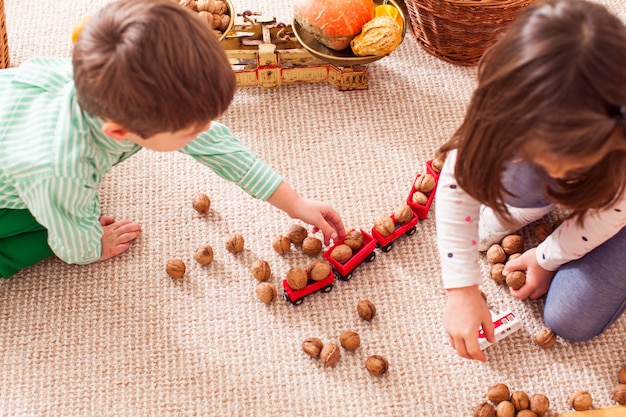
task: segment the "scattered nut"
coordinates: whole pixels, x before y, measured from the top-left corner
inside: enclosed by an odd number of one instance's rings
[[[626,405],[626,384],[619,384],[614,387],[613,394],[613,398],[618,404],[622,405]]]
[[[283,255],[289,251],[291,246],[291,240],[287,237],[283,235],[279,235],[274,238],[272,242],[272,246],[276,252],[282,255]]]
[[[196,250],[194,254],[194,258],[199,264],[204,265],[208,265],[213,261],[214,257],[214,253],[212,248],[210,245],[206,245],[201,247]]]
[[[360,338],[359,334],[353,331],[343,331],[340,336],[340,342],[341,346],[347,350],[352,351],[357,350],[360,345]]]
[[[394,212],[394,216],[396,223],[402,224],[407,222],[413,218],[413,212],[409,205],[405,203],[402,204],[395,208]]]
[[[540,346],[545,349],[552,347],[556,342],[556,335],[549,327],[544,327],[536,333],[534,339],[536,343]]]
[[[294,267],[289,270],[286,275],[286,280],[290,287],[294,290],[298,290],[303,289],[306,285],[308,280],[307,273],[306,269],[299,267]]]
[[[349,260],[352,256],[352,249],[348,245],[344,244],[339,244],[332,249],[330,256],[338,262],[342,264]]]
[[[357,252],[362,248],[363,244],[363,236],[360,230],[353,229],[347,233],[343,243],[347,245],[351,248],[353,252]]]
[[[311,262],[307,268],[308,273],[311,280],[315,281],[319,281],[327,277],[331,273],[331,269],[330,265],[326,262],[318,259]]]
[[[499,417],[515,417],[516,413],[515,407],[513,405],[510,401],[503,401],[499,403],[498,403],[496,407],[496,416]]]
[[[166,273],[172,278],[177,279],[181,279],[185,275],[186,267],[183,261],[179,259],[172,259],[167,262],[166,267]]]
[[[522,410],[517,413],[516,417],[537,417],[537,414],[531,410],[527,409],[526,410]]]
[[[340,348],[337,344],[333,343],[325,343],[320,353],[320,358],[323,363],[328,366],[334,366],[338,360],[340,356]]]
[[[323,347],[323,341],[318,338],[311,337],[313,338],[308,338],[303,341],[302,348],[304,352],[313,358],[318,358]]]
[[[286,235],[290,242],[294,244],[301,244],[306,237],[308,236],[308,232],[306,228],[299,224],[295,224],[290,226],[288,230]]]
[[[500,283],[504,282],[506,278],[503,274],[503,272],[505,265],[502,263],[495,263],[491,265],[490,270],[490,276],[495,283]]]
[[[626,366],[622,366],[618,373],[618,382],[621,384],[626,384]]]
[[[203,193],[199,193],[194,196],[192,203],[194,209],[200,214],[205,214],[209,211],[210,205],[210,200],[208,196]]]
[[[473,417],[494,417],[496,416],[495,411],[495,409],[493,405],[487,402],[483,402],[477,406],[474,410],[473,413]]]
[[[514,234],[512,235],[508,235],[503,238],[501,245],[504,251],[508,255],[515,253],[519,253],[523,251],[524,243],[522,236]]]
[[[427,204],[428,200],[428,196],[422,192],[418,191],[415,191],[411,197],[411,201],[416,204],[424,206]]]
[[[229,238],[226,243],[226,248],[230,253],[235,254],[243,251],[244,247],[244,239],[242,235],[237,233],[231,235],[230,238]]]
[[[591,395],[586,391],[578,391],[571,395],[568,401],[570,407],[577,411],[584,411],[590,409],[593,403]]]
[[[377,376],[377,377],[381,376],[387,372],[389,364],[386,358],[382,356],[378,355],[372,355],[367,358],[365,365],[366,368],[372,376]]]
[[[383,236],[389,236],[395,229],[395,225],[391,217],[387,214],[379,214],[374,220],[374,228]]]
[[[261,259],[257,259],[252,265],[250,269],[254,277],[259,281],[267,281],[270,277],[271,273],[270,264],[266,261]]]
[[[543,242],[553,231],[553,229],[551,225],[547,223],[540,223],[534,228],[534,233],[537,238],[540,242]]]
[[[322,241],[315,237],[308,237],[303,240],[302,245],[302,249],[303,253],[309,256],[318,256],[322,249]]]
[[[429,193],[434,189],[436,185],[436,181],[432,175],[427,173],[428,174],[421,175],[417,177],[414,183],[414,190],[424,193]]]
[[[489,262],[494,263],[504,263],[506,260],[506,254],[503,248],[498,244],[492,244],[488,249],[486,253],[487,258]]]
[[[528,396],[526,392],[522,391],[515,391],[511,394],[511,398],[510,400],[513,405],[518,412],[522,410],[529,409],[530,405],[530,401]]]
[[[277,290],[274,285],[268,282],[262,282],[257,285],[256,289],[256,293],[260,301],[266,304],[269,304],[275,300],[277,296]]]
[[[359,316],[363,319],[367,321],[371,321],[376,314],[376,308],[374,304],[369,300],[360,300],[357,304],[357,311]]]
[[[550,402],[548,398],[543,394],[534,394],[530,396],[530,410],[534,412],[537,417],[543,417],[547,412],[550,406]]]
[[[508,286],[513,289],[516,290],[520,289],[526,282],[526,275],[524,271],[512,271],[506,275],[505,279]]]
[[[503,383],[497,383],[488,387],[487,398],[491,401],[497,404],[503,401],[508,401],[511,395],[510,391],[507,385]]]

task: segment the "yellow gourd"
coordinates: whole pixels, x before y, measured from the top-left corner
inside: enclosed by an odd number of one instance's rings
[[[354,38],[350,43],[352,51],[356,56],[383,56],[388,55],[402,42],[402,34],[401,27],[393,17],[384,15],[376,17],[363,25],[361,33]]]

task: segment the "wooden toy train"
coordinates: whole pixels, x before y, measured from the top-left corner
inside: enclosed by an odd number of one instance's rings
[[[405,222],[396,222],[394,214],[390,215],[395,225],[395,230],[385,237],[374,226],[370,233],[363,229],[359,229],[363,240],[359,250],[353,253],[351,257],[342,264],[331,256],[332,251],[339,245],[344,243],[345,237],[336,242],[324,252],[323,256],[331,266],[331,272],[324,278],[317,281],[309,279],[305,287],[298,290],[292,289],[286,279],[283,280],[283,298],[294,305],[298,305],[302,303],[305,297],[318,291],[327,292],[332,290],[336,279],[344,281],[350,280],[355,269],[364,262],[373,262],[376,257],[375,249],[379,248],[382,252],[388,252],[392,249],[393,243],[403,235],[412,236],[416,231],[416,227],[419,221],[427,217],[433,201],[439,176],[439,171],[433,168],[433,160],[426,162],[426,173],[431,175],[435,181],[435,187],[430,191],[425,193],[426,201],[422,204],[414,201],[413,195],[417,192],[413,184],[406,200],[407,205],[412,209],[411,218]],[[418,173],[415,180],[417,181],[422,174]]]

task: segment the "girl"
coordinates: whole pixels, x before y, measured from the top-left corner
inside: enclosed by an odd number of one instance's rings
[[[478,289],[481,275],[477,253],[508,234],[544,216],[556,204],[568,211],[569,217],[540,245],[507,264],[504,272],[526,270],[527,284],[511,294],[518,299],[537,298],[547,293],[543,320],[560,337],[573,341],[583,341],[598,335],[624,312],[626,303],[626,194],[626,26],[602,6],[583,0],[548,0],[529,7],[520,15],[506,33],[483,57],[478,69],[478,86],[473,95],[464,120],[449,142],[441,146],[440,153],[448,155],[438,184],[436,211],[438,242],[447,299],[443,321],[453,347],[462,357],[486,361],[477,341],[477,328],[482,325],[489,341],[494,342],[490,312]]]

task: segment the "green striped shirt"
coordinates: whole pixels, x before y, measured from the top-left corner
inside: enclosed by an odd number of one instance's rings
[[[71,60],[66,58],[32,58],[17,68],[0,70],[0,208],[29,209],[36,220],[48,230],[48,243],[55,254],[65,262],[83,264],[94,262],[100,258],[102,229],[99,222],[100,206],[97,190],[105,174],[115,165],[138,152],[142,148],[133,143],[117,141],[107,137],[100,130],[103,120],[92,117],[81,110],[76,101]],[[180,151],[209,167],[222,178],[237,184],[255,198],[267,200],[283,179],[233,136],[227,127],[213,121],[210,129],[200,135]]]

